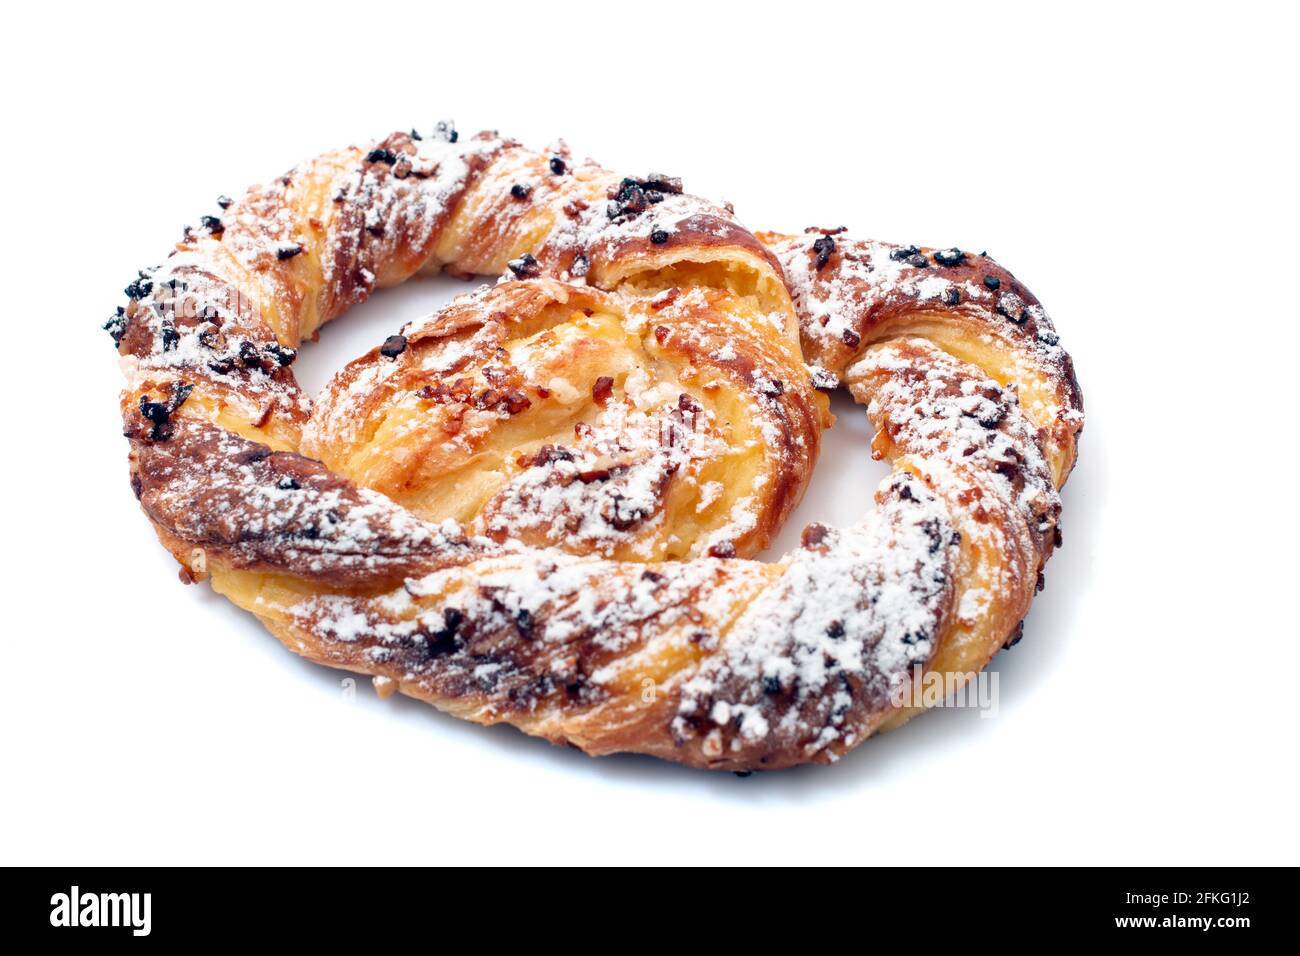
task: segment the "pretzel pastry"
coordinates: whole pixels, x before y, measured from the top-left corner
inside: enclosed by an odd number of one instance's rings
[[[490,132],[466,139],[443,123],[431,135],[403,134],[317,157],[202,219],[161,266],[142,271],[109,325],[127,378],[122,404],[135,495],[188,581],[202,579],[259,618],[289,649],[320,663],[371,675],[383,695],[397,689],[470,721],[502,723],[597,755],[632,750],[696,766],[740,771],[835,759],[870,735],[912,715],[895,693],[915,668],[970,675],[1016,635],[1058,536],[1059,490],[1074,462],[1083,406],[1071,364],[1038,300],[988,256],[856,240],[835,229],[793,236],[749,233],[726,207],[689,195],[672,176],[618,177],[557,147],[539,154]],[[871,454],[894,465],[852,528],[807,527],[801,548],[774,564],[747,560],[766,546],[803,495],[830,417],[825,391],[844,384],[878,427]],[[402,330],[340,372],[314,403],[300,391],[290,367],[300,343],[376,289],[436,272],[503,277]]]

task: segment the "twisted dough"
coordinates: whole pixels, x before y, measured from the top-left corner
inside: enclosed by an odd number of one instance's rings
[[[308,161],[192,229],[168,260],[131,283],[130,304],[109,322],[129,381],[122,402],[136,495],[188,579],[210,575],[215,588],[258,616],[290,649],[481,723],[503,722],[594,754],[633,750],[699,766],[740,770],[833,760],[869,735],[910,715],[895,693],[915,665],[957,674],[977,671],[1019,627],[1056,539],[1060,488],[1072,466],[1083,412],[1071,365],[1037,300],[988,257],[856,241],[836,230],[754,237],[724,208],[686,194],[671,177],[619,178],[558,148],[540,155],[489,133],[465,141],[443,125],[429,139],[403,134]],[[820,389],[846,384],[879,429],[872,451],[895,465],[863,523],[845,530],[806,528],[803,547],[776,564],[742,560],[762,548],[803,494],[829,416]],[[435,271],[514,277],[456,302],[345,368],[313,410],[288,368],[299,343],[376,288]]]

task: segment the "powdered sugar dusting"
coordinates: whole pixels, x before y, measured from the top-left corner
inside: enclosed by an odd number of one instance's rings
[[[142,503],[149,515],[176,534],[201,545],[216,548],[240,565],[277,567],[329,581],[349,581],[412,571],[445,560],[459,560],[500,550],[493,542],[471,540],[454,521],[437,525],[423,521],[378,493],[338,479],[318,463],[291,453],[278,453],[199,421],[180,419],[170,424],[167,440],[140,447],[136,467]]]
[[[633,551],[649,555],[653,544],[646,533],[663,525],[663,503],[670,483],[676,476],[686,476],[727,449],[710,427],[711,415],[683,393],[672,404],[644,413],[629,397],[609,401],[595,422],[582,428],[578,441],[571,446],[547,446],[486,505],[479,522],[485,533],[499,540],[529,534],[529,540],[540,534],[540,543],[609,556],[623,544],[641,542]]]
[[[976,312],[1007,337],[1007,345],[1026,339],[1021,329],[1033,328],[1032,349],[1039,367],[1060,365],[1065,356],[1051,322],[1042,306],[1010,288],[1014,279],[985,254],[976,255],[955,249],[934,251],[871,240],[857,240],[836,232],[827,235],[815,230],[803,235],[774,242],[771,247],[785,272],[811,362],[839,369],[835,354],[857,347],[863,331],[882,310],[904,306],[933,309]],[[982,263],[984,281],[974,281],[971,270]]]
[[[1020,411],[1014,389],[1006,388],[926,341],[911,339],[871,349],[846,375],[856,396],[868,400],[868,415],[900,448],[933,464],[945,463],[956,472],[981,474],[984,483],[1023,515],[1029,528],[1046,532],[1060,512],[1060,499],[1042,449],[1042,433]]]
[[[827,530],[814,545],[788,558],[783,576],[750,605],[730,631],[718,655],[709,659],[685,685],[675,731],[684,736],[719,733],[726,750],[760,743],[773,749],[797,743],[809,757],[834,743],[851,744],[914,663],[927,661],[934,652],[939,623],[951,594],[951,576],[957,538],[941,500],[909,476],[895,476],[878,493],[879,510],[862,524],[840,532]]]

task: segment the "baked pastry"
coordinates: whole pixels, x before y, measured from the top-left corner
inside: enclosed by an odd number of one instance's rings
[[[754,236],[726,208],[689,195],[670,176],[618,177],[559,148],[538,154],[491,133],[464,140],[443,123],[431,136],[401,134],[311,160],[201,221],[161,266],[141,272],[110,324],[128,380],[122,402],[135,494],[188,581],[205,577],[303,657],[371,675],[383,694],[397,689],[466,719],[513,726],[597,754],[631,750],[702,767],[748,770],[835,759],[869,735],[912,714],[896,692],[915,666],[970,675],[1016,634],[1058,535],[1059,489],[1072,467],[1083,408],[1071,365],[1037,299],[987,256],[856,241],[837,231]],[[807,528],[802,549],[774,564],[751,561],[800,500],[830,417],[822,390],[844,383],[879,427],[872,452],[895,463],[864,521],[850,529]],[[377,288],[433,271],[506,277],[403,330],[341,372],[315,405],[300,391],[290,369],[298,344]]]

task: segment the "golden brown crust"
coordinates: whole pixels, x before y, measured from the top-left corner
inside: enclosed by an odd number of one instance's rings
[[[663,559],[710,553],[749,557],[765,547],[800,498],[816,459],[826,406],[780,327],[759,320],[728,290],[694,289],[632,300],[542,279],[500,284],[457,302],[429,321],[416,323],[343,370],[327,387],[304,434],[303,451],[430,520],[453,518],[495,538],[625,559]]]
[[[858,240],[839,230],[810,229],[800,236],[759,233],[782,263],[799,311],[802,347],[809,363],[838,377],[874,342],[907,335],[921,335],[979,366],[1003,384],[1020,384],[1024,408],[1037,425],[1048,429],[1048,452],[1058,484],[1063,484],[1073,465],[1077,438],[1083,423],[1083,400],[1072,362],[1040,301],[1013,275],[985,253]]]
[[[170,536],[192,548],[200,548],[230,568],[292,574],[304,580],[329,587],[379,586],[433,571],[449,562],[466,561],[491,553],[492,549],[475,547],[464,536],[421,522],[381,496],[352,484],[316,461],[291,452],[277,452],[195,419],[179,417],[160,434],[143,416],[133,428],[132,485],[147,517]]]
[[[403,134],[306,162],[210,221],[127,290],[132,302],[110,322],[129,381],[122,402],[136,492],[162,540],[188,570],[258,616],[294,652],[374,676],[468,720],[499,722],[597,754],[633,750],[703,767],[743,770],[831,760],[915,711],[900,691],[916,667],[970,676],[1017,630],[1056,540],[1060,487],[1074,461],[1083,408],[1072,366],[1037,299],[987,257],[853,240],[837,231],[754,237],[724,208],[685,194],[672,176],[617,177],[560,149],[540,155],[489,133],[464,141],[444,126],[426,140]],[[896,464],[863,523],[844,530],[808,528],[802,548],[773,565],[737,559],[763,548],[800,500],[829,420],[820,388],[844,382],[879,428],[873,451]],[[347,366],[314,409],[292,379],[293,347],[374,289],[440,268],[459,274],[508,271],[514,279],[460,300]]]

